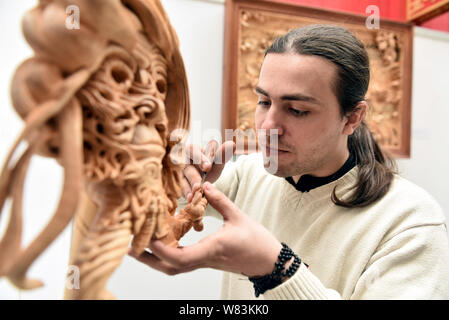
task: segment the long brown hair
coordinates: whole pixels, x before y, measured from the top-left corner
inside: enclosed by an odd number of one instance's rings
[[[265,54],[276,53],[294,52],[298,54],[319,56],[328,60],[337,65],[338,71],[335,87],[335,93],[340,104],[342,116],[347,116],[354,112],[359,102],[365,100],[365,95],[368,89],[370,78],[369,58],[362,42],[346,29],[341,27],[329,25],[311,25],[293,30],[275,40],[267,50]],[[353,187],[354,191],[348,199],[342,200],[337,197],[335,188],[332,194],[332,201],[337,205],[345,207],[360,207],[368,205],[382,197],[387,193],[392,182],[396,168],[395,162],[383,152],[373,136],[366,123],[362,121],[353,134],[348,137],[348,149],[352,153],[359,168],[357,182]]]

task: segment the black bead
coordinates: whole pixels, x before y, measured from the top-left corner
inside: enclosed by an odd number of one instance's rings
[[[278,256],[278,261],[276,261],[274,265],[274,269],[271,274],[266,275],[261,277],[250,277],[249,279],[253,284],[255,292],[255,296],[257,297],[262,294],[266,291],[275,287],[282,283],[282,277],[290,277],[296,272],[299,267],[301,260],[286,244],[282,242],[282,248]],[[288,269],[284,271],[285,267],[285,263],[291,259],[291,257],[294,257],[294,260]]]

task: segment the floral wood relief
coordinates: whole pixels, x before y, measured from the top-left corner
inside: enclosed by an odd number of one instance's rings
[[[449,10],[449,0],[407,0],[407,21],[413,21],[417,23],[421,23],[441,14]]]
[[[357,36],[364,44],[369,54],[371,67],[371,78],[370,85],[366,98],[370,106],[366,120],[375,137],[382,147],[394,156],[403,157],[409,157],[410,139],[410,78],[411,60],[408,52],[411,48],[410,43],[411,29],[397,26],[390,28],[380,23],[380,29],[367,29],[363,17],[355,16],[360,20],[355,23],[347,23],[354,20],[354,15],[345,18],[345,14],[335,13],[326,11],[322,17],[317,17],[316,10],[313,16],[279,12],[257,8],[241,6],[237,11],[238,15],[238,44],[236,82],[237,121],[235,126],[243,131],[254,128],[254,114],[258,99],[254,93],[265,51],[276,38],[293,29],[310,24],[321,24],[326,23],[340,25],[347,28]],[[333,19],[328,19],[327,15],[331,15]]]

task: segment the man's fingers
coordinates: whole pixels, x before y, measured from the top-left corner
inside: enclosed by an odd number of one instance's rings
[[[175,269],[173,266],[166,262],[161,260],[154,255],[146,251],[145,251],[140,255],[136,255],[131,252],[129,254],[130,256],[143,263],[154,269],[158,270],[165,273],[174,273]]]
[[[234,154],[236,147],[235,143],[232,141],[225,141],[221,146],[217,147],[217,148],[214,155],[214,161],[212,161],[216,164],[224,164],[231,159]]]
[[[208,143],[204,151],[200,146],[191,144],[188,149],[189,153],[188,159],[189,157],[191,164],[186,165],[183,171],[184,176],[189,184],[183,187],[183,193],[185,197],[190,193],[192,193],[192,187],[196,184],[201,183],[202,177],[202,172],[208,172],[212,167],[212,162],[214,158],[215,153],[219,146],[217,141],[211,139]]]
[[[225,195],[208,182],[206,182],[203,186],[204,193],[209,204],[215,209],[223,216],[224,220],[230,220],[234,218],[239,210],[232,201],[228,199]]]
[[[181,182],[181,186],[183,198],[184,197],[189,203],[190,201],[189,197],[190,198],[191,198],[193,193],[192,192],[192,188],[190,184],[186,178],[184,177],[182,177]]]
[[[200,164],[201,162],[201,155],[203,151],[200,145],[191,144],[188,146],[187,153],[187,157],[190,162],[191,163],[196,164]]]
[[[231,159],[234,154],[236,147],[235,143],[232,141],[226,141],[216,150],[211,170],[208,173],[206,177],[206,181],[215,182],[221,174],[226,163]]]
[[[197,145],[190,145],[188,150],[190,154],[189,159],[194,164],[186,165],[182,172],[188,185],[183,186],[183,194],[185,198],[189,193],[193,193],[192,189],[195,184],[200,184],[202,180],[201,172],[207,172],[206,181],[215,182],[220,175],[227,161],[231,159],[235,151],[235,143],[232,141],[228,141],[219,146],[218,142],[212,139],[207,145],[204,153],[201,147]]]
[[[190,186],[191,189],[195,183],[200,183],[202,178],[200,173],[194,166],[190,165],[188,166],[186,166],[183,171],[183,174]]]
[[[211,160],[207,157],[204,151],[201,147],[197,145],[191,144],[188,149],[188,158],[190,161],[190,163],[198,167],[199,170],[205,172],[209,171],[210,168],[212,164],[211,165]]]
[[[129,255],[139,261],[143,263],[152,268],[162,272],[168,275],[174,275],[186,272],[192,271],[198,268],[197,266],[180,267],[176,267],[167,262],[160,259],[153,254],[146,251],[144,251],[140,256],[136,256],[131,253]]]
[[[191,246],[176,248],[171,247],[164,244],[160,241],[150,241],[149,247],[153,253],[155,255],[162,260],[166,261],[176,268],[181,268],[184,270],[193,270],[199,268],[206,263],[206,258],[208,254],[208,249],[207,249],[204,241]]]
[[[211,140],[207,143],[204,154],[211,163],[213,161],[217,151],[219,148],[219,143],[215,140]]]

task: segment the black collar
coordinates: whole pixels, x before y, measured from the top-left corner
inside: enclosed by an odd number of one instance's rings
[[[284,178],[299,191],[302,192],[307,192],[313,189],[329,183],[336,180],[340,178],[348,172],[355,167],[356,163],[355,158],[351,153],[347,160],[339,170],[333,174],[326,177],[317,177],[309,175],[302,175],[296,184],[291,176]]]

